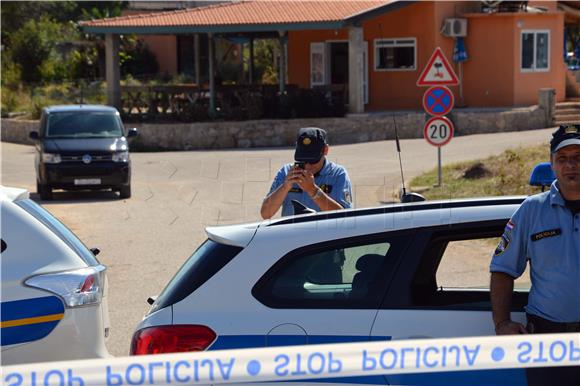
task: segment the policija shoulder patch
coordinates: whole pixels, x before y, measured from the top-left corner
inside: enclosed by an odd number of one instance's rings
[[[509,237],[505,234],[503,235],[502,235],[494,254],[496,256],[500,255],[506,251],[509,246],[510,242],[510,241]]]
[[[538,241],[542,239],[557,236],[562,234],[560,227],[556,229],[548,230],[544,231],[531,235],[531,241]]]

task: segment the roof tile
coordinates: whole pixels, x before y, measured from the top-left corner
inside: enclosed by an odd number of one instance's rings
[[[326,1],[300,0],[282,0],[278,1],[264,0],[250,0],[216,4],[203,7],[172,11],[133,15],[82,22],[82,26],[99,27],[148,27],[191,26],[232,25],[257,24],[312,23],[319,22],[330,22],[339,21],[363,12],[395,1],[332,0]]]

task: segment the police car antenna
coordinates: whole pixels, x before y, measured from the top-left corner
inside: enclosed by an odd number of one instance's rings
[[[402,196],[406,196],[405,182],[403,172],[401,154],[400,142],[399,140],[398,131],[395,118],[395,117],[394,113],[392,116],[394,124],[395,132],[395,138],[398,155],[399,160],[401,177],[402,181]]]
[[[400,168],[402,183],[402,192],[400,198],[401,203],[418,202],[427,200],[420,194],[411,192],[410,194],[406,192],[404,175],[403,172],[401,153],[400,142],[398,134],[398,131],[396,123],[395,115],[394,112],[392,116],[395,130],[395,138],[396,144],[399,160]]]

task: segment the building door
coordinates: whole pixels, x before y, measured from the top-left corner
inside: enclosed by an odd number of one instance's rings
[[[177,35],[177,55],[178,73],[193,76],[195,75],[195,42],[194,35]],[[205,83],[209,81],[209,42],[207,34],[201,34],[199,40],[200,45],[199,49],[200,59],[200,79],[201,83]]]
[[[327,51],[328,55],[327,61],[328,65],[329,80],[328,84],[337,85],[343,84],[348,86],[349,80],[348,44],[346,41],[340,41],[338,42],[327,42],[328,47]],[[363,96],[364,104],[368,104],[369,89],[368,78],[368,42],[364,41],[363,44]]]
[[[348,59],[348,42],[328,42],[329,64],[330,84],[335,85],[348,84],[348,74],[349,70]]]
[[[311,72],[310,81],[311,87],[325,85],[341,85],[339,84],[349,85],[348,41],[329,41],[327,42],[321,42],[311,43],[310,48],[310,58]],[[363,47],[363,94],[364,103],[368,105],[369,93],[368,70],[368,42],[365,41]]]

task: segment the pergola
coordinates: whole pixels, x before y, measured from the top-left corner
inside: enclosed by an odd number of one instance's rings
[[[323,1],[285,0],[275,1],[251,0],[249,1],[237,1],[181,10],[134,15],[83,22],[80,24],[86,33],[105,34],[106,54],[106,73],[108,104],[119,108],[121,103],[120,92],[119,35],[124,34],[169,34],[173,35],[184,34],[207,34],[209,38],[209,84],[210,98],[209,105],[210,113],[215,110],[216,88],[214,76],[215,61],[214,54],[214,37],[218,35],[228,37],[241,36],[249,38],[250,51],[249,68],[252,75],[253,61],[253,39],[257,36],[277,37],[282,45],[279,72],[279,91],[284,92],[286,83],[285,52],[289,31],[297,30],[348,29],[349,101],[349,112],[354,113],[364,112],[363,90],[363,21],[402,7],[414,2],[407,1],[385,0],[381,1],[339,0]],[[196,39],[195,50],[195,73],[198,80],[200,72],[198,39]]]

